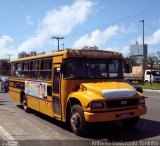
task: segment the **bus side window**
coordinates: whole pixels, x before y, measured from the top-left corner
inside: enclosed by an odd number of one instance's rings
[[[30,66],[30,77],[33,78],[38,79],[39,73],[39,60],[32,60]]]
[[[22,62],[18,62],[17,64],[16,62],[16,69],[15,76],[18,77],[22,77]]]
[[[23,69],[22,74],[23,79],[24,78],[28,78],[29,76],[29,62],[28,61],[24,61],[22,64],[22,71]]]
[[[51,80],[52,74],[52,58],[46,58],[41,60],[40,73],[40,79],[45,80]]]
[[[15,73],[16,67],[15,66],[16,64],[15,63],[11,63],[10,69],[11,71],[10,72],[10,76],[15,77]]]

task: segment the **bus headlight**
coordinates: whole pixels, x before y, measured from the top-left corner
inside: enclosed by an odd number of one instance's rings
[[[90,108],[93,109],[97,109],[104,108],[104,103],[100,101],[94,101],[96,102],[91,102],[90,104]]]
[[[139,100],[139,104],[145,104],[145,99],[144,98],[140,98]]]

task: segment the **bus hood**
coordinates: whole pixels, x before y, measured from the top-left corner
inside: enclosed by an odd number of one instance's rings
[[[84,89],[87,90],[92,91],[96,93],[105,98],[119,98],[123,97],[124,98],[131,97],[135,95],[137,91],[131,86],[123,82],[103,82],[99,83],[83,83],[81,84]]]

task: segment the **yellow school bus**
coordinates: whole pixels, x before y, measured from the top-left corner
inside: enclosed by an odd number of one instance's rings
[[[33,109],[61,121],[69,123],[73,132],[78,135],[82,135],[86,134],[87,125],[91,123],[111,121],[120,120],[124,126],[129,127],[136,125],[140,116],[146,114],[145,100],[144,95],[137,91],[131,85],[124,83],[123,68],[123,58],[121,53],[101,50],[75,50],[69,49],[67,50],[59,51],[46,54],[23,58],[11,61],[11,68],[9,82],[9,92],[11,97],[16,101],[23,105],[24,110],[27,112],[31,109]]]

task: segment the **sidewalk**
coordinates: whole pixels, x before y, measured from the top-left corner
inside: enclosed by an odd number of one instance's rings
[[[147,89],[143,89],[143,91],[147,91],[156,92],[160,92],[160,90]]]

